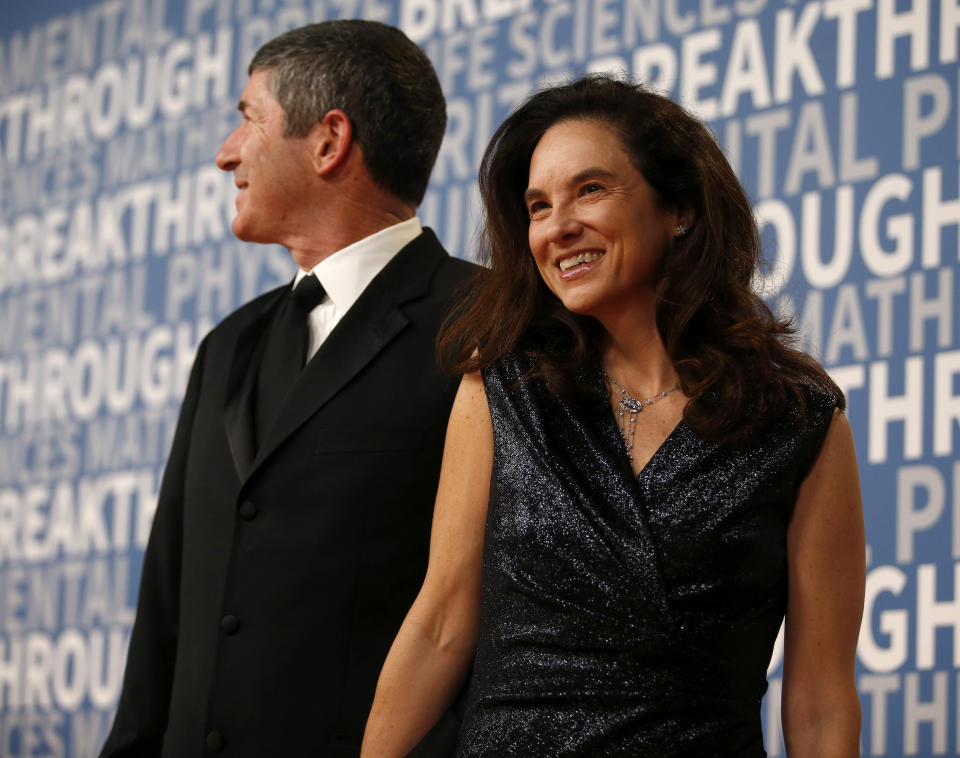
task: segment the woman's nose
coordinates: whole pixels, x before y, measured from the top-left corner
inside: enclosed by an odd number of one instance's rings
[[[572,213],[569,209],[562,207],[554,207],[548,226],[548,236],[551,242],[557,242],[577,236],[582,230],[583,226],[574,213]]]

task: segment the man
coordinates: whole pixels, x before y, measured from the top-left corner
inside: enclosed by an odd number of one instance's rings
[[[430,60],[400,31],[380,24],[354,20],[315,24],[281,35],[256,52],[239,108],[244,118],[216,155],[219,168],[233,172],[239,192],[233,230],[240,239],[285,245],[300,268],[294,283],[312,286],[314,301],[286,285],[243,306],[209,334],[198,350],[164,479],[145,559],[138,608],[117,716],[102,756],[181,758],[217,754],[255,758],[357,755],[380,666],[424,573],[445,425],[456,387],[434,364],[435,337],[455,290],[474,268],[448,256],[415,216],[444,133],[446,105]],[[292,374],[283,359],[288,348],[299,354]]]

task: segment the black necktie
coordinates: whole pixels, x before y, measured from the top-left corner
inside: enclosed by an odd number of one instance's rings
[[[262,441],[279,410],[305,365],[309,340],[308,314],[324,299],[325,290],[315,275],[311,274],[302,279],[282,303],[272,326],[259,371],[257,387],[256,430],[258,442]]]

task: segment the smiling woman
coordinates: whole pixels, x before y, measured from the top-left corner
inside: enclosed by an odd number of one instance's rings
[[[426,579],[384,666],[365,738],[365,756],[405,756],[452,699],[473,664],[457,756],[763,756],[760,707],[771,650],[786,613],[783,694],[784,735],[791,758],[858,755],[859,707],[853,676],[864,584],[864,539],[856,462],[842,394],[816,362],[789,346],[790,325],[777,319],[749,287],[761,259],[757,230],[744,192],[710,132],[676,104],[649,91],[607,77],[590,77],[533,95],[495,132],[479,176],[487,213],[482,254],[487,266],[445,331],[440,348],[448,369],[464,375],[449,423]]]
[[[632,164],[612,128],[601,121],[576,119],[559,123],[550,128],[539,141],[530,160],[529,186],[524,194],[530,214],[528,242],[544,283],[569,311],[599,318],[625,317],[630,311],[643,310],[630,316],[640,323],[654,321],[658,262],[673,241],[679,221],[678,211],[662,209],[648,183]]]

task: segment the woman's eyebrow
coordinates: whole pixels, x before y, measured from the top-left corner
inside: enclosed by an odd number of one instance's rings
[[[615,173],[605,168],[599,167],[589,167],[580,171],[571,178],[569,183],[574,185],[591,178],[611,178],[615,177]],[[535,187],[528,187],[524,193],[523,198],[526,203],[534,198],[543,195],[543,191]]]

